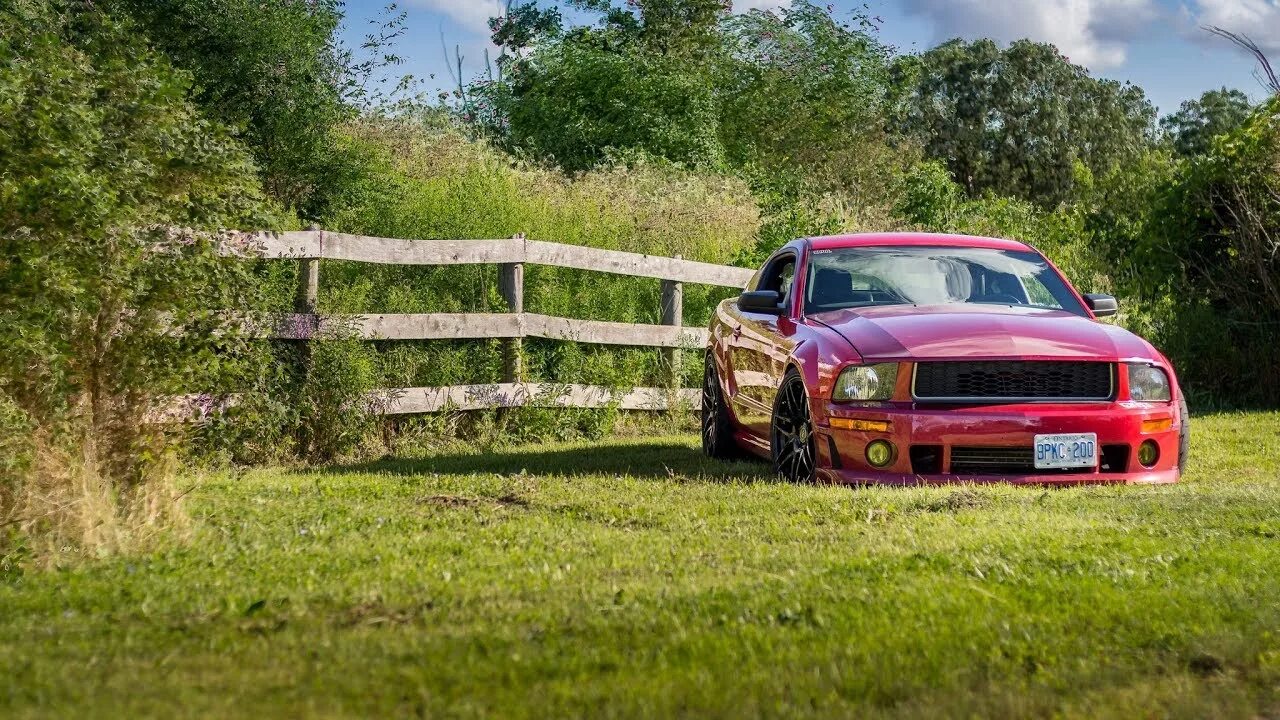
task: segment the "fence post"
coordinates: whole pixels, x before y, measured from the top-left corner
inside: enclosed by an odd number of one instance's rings
[[[682,282],[671,280],[662,280],[661,314],[661,325],[678,327],[682,326],[683,301],[683,286]],[[681,349],[677,347],[662,348],[662,355],[668,375],[667,379],[669,387],[679,387],[682,383],[681,360]],[[674,259],[682,259],[682,255],[677,254]]]
[[[524,263],[507,263],[500,265],[499,280],[500,291],[510,313],[524,313]],[[505,338],[503,345],[504,382],[511,383],[523,382],[525,374],[523,365],[522,338]],[[518,234],[514,239],[524,240],[523,234]]]
[[[301,258],[299,262],[299,278],[295,303],[295,312],[310,315],[316,314],[318,302],[319,267],[319,258]],[[320,226],[312,224],[308,229],[312,231],[320,231]]]

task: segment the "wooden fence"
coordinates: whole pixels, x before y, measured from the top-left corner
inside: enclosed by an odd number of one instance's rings
[[[743,288],[754,272],[748,269],[685,260],[516,238],[484,240],[406,240],[359,236],[315,229],[297,232],[240,234],[223,244],[224,253],[297,261],[300,267],[295,313],[279,318],[271,335],[279,339],[308,340],[324,336],[325,328],[340,326],[370,340],[503,339],[504,373],[502,384],[392,389],[387,414],[432,412],[450,408],[477,409],[534,406],[595,408],[615,405],[623,409],[665,409],[676,401],[698,406],[700,392],[678,388],[678,349],[700,348],[708,341],[706,328],[681,327],[684,282]],[[375,314],[338,316],[317,314],[320,259],[403,265],[499,264],[500,288],[508,313]],[[524,267],[528,263],[656,279],[662,282],[661,325],[628,324],[541,315],[524,311]],[[522,339],[528,337],[592,343],[661,348],[672,371],[668,388],[634,388],[618,394],[605,387],[525,382]]]

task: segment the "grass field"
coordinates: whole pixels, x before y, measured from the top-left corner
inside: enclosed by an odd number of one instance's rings
[[[1179,486],[1062,489],[971,487],[896,490],[790,486],[772,482],[762,465],[705,462],[688,436],[516,448],[480,456],[453,454],[307,472],[274,470],[205,478],[187,498],[197,522],[191,539],[143,556],[106,559],[52,571],[8,572],[0,586],[0,717],[105,717],[422,716],[429,717],[876,716],[1280,717],[1280,414],[1227,414],[1197,418],[1191,476]]]

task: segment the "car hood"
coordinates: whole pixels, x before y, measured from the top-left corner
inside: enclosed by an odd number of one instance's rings
[[[811,316],[844,336],[865,360],[919,360],[1016,358],[1029,359],[1091,359],[1095,360],[1158,359],[1159,355],[1149,343],[1126,330],[1063,311],[1013,306],[951,304],[932,306],[881,306],[832,311]]]

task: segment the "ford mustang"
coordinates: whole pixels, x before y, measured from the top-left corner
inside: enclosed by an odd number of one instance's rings
[[[748,452],[771,460],[779,475],[797,482],[916,484],[957,482],[1072,483],[1169,483],[1177,481],[1188,457],[1189,427],[1186,405],[1170,362],[1148,342],[1121,328],[1097,320],[1117,313],[1117,301],[1109,295],[1078,293],[1046,257],[1031,246],[1012,240],[937,234],[885,233],[799,239],[774,252],[739,297],[723,301],[714,312],[705,362],[701,417],[703,449],[711,457],[726,458]]]

